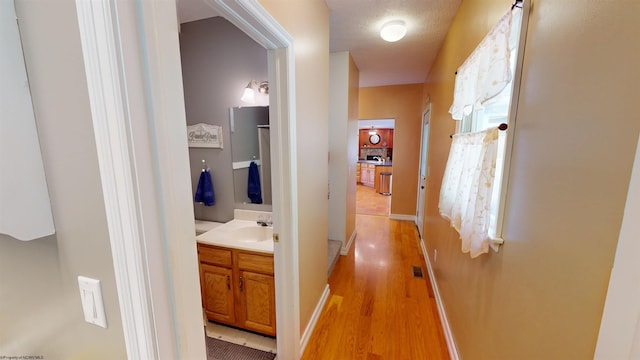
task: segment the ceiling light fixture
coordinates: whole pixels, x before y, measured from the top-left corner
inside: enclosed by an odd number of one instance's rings
[[[401,20],[395,20],[387,22],[383,25],[380,31],[380,35],[383,40],[390,42],[395,42],[403,38],[406,34],[407,30],[405,22]]]

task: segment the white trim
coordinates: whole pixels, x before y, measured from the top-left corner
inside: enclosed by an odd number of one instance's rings
[[[513,84],[510,104],[508,124],[509,127],[506,133],[505,156],[503,166],[503,172],[499,198],[498,213],[496,221],[496,239],[501,239],[504,231],[504,215],[506,211],[507,197],[510,175],[512,153],[517,124],[516,118],[522,79],[522,75],[524,56],[529,18],[531,7],[531,0],[523,2],[520,36],[518,47],[515,73],[513,77]],[[498,248],[497,246],[493,249],[497,252]],[[502,244],[502,242],[497,243]]]
[[[403,220],[416,222],[416,215],[398,214],[390,214],[389,217],[390,219],[395,220]]]
[[[451,360],[459,360],[459,355],[455,343],[454,337],[447,318],[446,313],[437,283],[433,269],[431,265],[426,247],[423,239],[421,237],[420,243],[427,268],[438,310],[441,323]]]
[[[278,358],[287,359],[298,359],[300,355],[300,314],[299,291],[298,237],[297,158],[296,154],[295,61],[293,39],[275,19],[255,0],[204,0],[222,16],[268,50],[270,97],[269,108],[271,135],[273,211],[274,233],[279,234],[280,241],[274,244],[274,256],[276,297],[277,347]]]
[[[261,160],[256,159],[258,160],[241,161],[237,162],[232,162],[232,168],[233,170],[245,168],[248,168],[252,162],[256,163],[256,165],[260,166],[261,164]]]
[[[429,174],[428,153],[428,140],[427,143],[427,147],[426,151],[423,151],[424,141],[424,136],[425,128],[430,125],[431,111],[431,104],[429,101],[422,113],[421,122],[421,132],[420,153],[418,167],[419,171],[418,176],[418,180],[416,206],[416,218],[415,223],[418,228],[420,236],[423,236],[424,229],[423,224],[419,224],[419,214],[422,214],[423,223],[425,216],[425,205],[427,202],[427,188]],[[427,156],[427,159],[424,159],[426,169],[424,189],[422,189],[422,175],[420,172],[422,165],[424,156]],[[420,196],[421,190],[424,191],[423,203],[420,202],[421,197]]]
[[[343,245],[340,252],[341,255],[347,255],[351,246],[357,235],[357,233],[355,229],[354,229],[349,239],[346,244],[343,244]]]
[[[637,260],[637,255],[640,250],[640,224],[637,220],[640,215],[640,138],[639,138],[630,180],[618,242],[601,321],[594,359],[637,359],[640,351],[640,264]]]
[[[300,341],[300,356],[302,356],[310,338],[314,330],[320,316],[321,315],[325,305],[330,293],[330,288],[328,284],[327,284],[316,306],[308,324],[304,332]]]
[[[125,342],[129,359],[158,359],[155,329],[150,305],[149,283],[145,259],[144,240],[140,227],[141,219],[139,204],[139,191],[135,182],[135,169],[133,157],[132,140],[128,131],[131,125],[127,98],[123,85],[125,81],[120,55],[121,43],[114,18],[114,3],[110,0],[76,0],[77,11],[96,145],[108,227]]]

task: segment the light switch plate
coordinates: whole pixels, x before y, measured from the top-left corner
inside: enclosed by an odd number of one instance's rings
[[[105,328],[107,328],[106,316],[105,314],[100,282],[99,280],[82,276],[78,276],[79,289],[80,293],[84,316],[86,322]]]

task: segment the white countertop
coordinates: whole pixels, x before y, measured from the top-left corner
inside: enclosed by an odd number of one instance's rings
[[[274,248],[273,239],[271,235],[273,230],[272,227],[265,227],[257,225],[256,221],[235,219],[197,236],[195,241],[205,244],[244,250],[273,254]],[[261,239],[258,239],[251,234],[255,234]]]
[[[374,160],[358,160],[358,163],[365,164],[372,164],[378,166],[392,166],[392,161],[386,161],[382,162]]]

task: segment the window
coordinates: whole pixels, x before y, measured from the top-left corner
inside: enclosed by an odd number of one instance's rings
[[[511,107],[514,80],[512,75],[512,79],[500,93],[480,106],[474,105],[470,114],[464,116],[460,122],[458,132],[461,133],[482,131],[493,127],[497,127],[503,123],[509,125],[509,111]],[[501,242],[501,233],[498,229],[499,222],[501,214],[501,199],[503,174],[505,169],[506,139],[506,134],[503,130],[499,132],[494,184],[492,194],[490,208],[490,222],[488,234],[490,238]],[[512,21],[510,40],[510,54],[509,58],[510,62],[509,66],[511,74],[516,74],[516,68],[520,28],[519,17],[514,14]]]
[[[470,252],[472,258],[488,251],[489,246],[496,251],[501,242],[503,188],[506,178],[502,175],[509,168],[506,159],[508,142],[506,131],[498,131],[497,140],[493,131],[491,149],[483,148],[483,140],[486,146],[489,137],[476,137],[476,143],[472,145],[471,137],[497,127],[502,123],[509,124],[513,93],[517,94],[514,83],[519,87],[517,63],[521,29],[523,21],[523,10],[514,6],[491,31],[458,70],[454,94],[454,102],[450,109],[453,119],[459,120],[456,133],[449,158],[441,190],[440,207],[441,213],[459,231],[463,244],[463,252]],[[479,187],[486,183],[490,188],[491,196]],[[495,162],[495,178],[488,174],[489,170]],[[476,176],[483,177],[472,181],[461,177]],[[464,170],[461,164],[470,168]],[[449,169],[452,162],[454,169]],[[482,158],[489,155],[490,159]],[[471,239],[464,239],[470,235]]]

